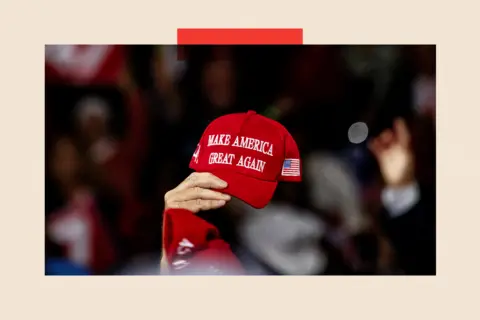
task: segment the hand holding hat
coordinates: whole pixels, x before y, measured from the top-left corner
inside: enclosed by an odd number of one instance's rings
[[[198,172],[211,173],[229,184],[220,190],[242,201],[255,208],[263,208],[269,203],[271,199],[279,181],[296,182],[301,182],[301,164],[299,151],[296,143],[290,133],[278,122],[260,115],[253,111],[249,111],[245,113],[235,113],[222,116],[212,121],[203,134],[193,155],[189,167]]]
[[[219,208],[225,205],[227,201],[232,197],[228,195],[211,189],[222,189],[227,187],[227,183],[219,178],[210,173],[205,172],[201,173],[194,172],[189,176],[175,188],[166,193],[164,198],[165,202],[165,209],[169,209],[173,208],[180,209],[185,209],[190,211],[196,213],[202,210],[205,211]]]
[[[237,273],[242,269],[229,247],[219,236],[217,228],[191,213],[223,207],[233,196],[256,208],[263,208],[269,203],[279,181],[301,181],[301,166],[298,148],[290,133],[278,122],[250,111],[246,113],[231,114],[215,119],[206,129],[192,157],[189,167],[196,171],[176,187],[165,194],[165,207],[163,227],[162,271],[167,272],[171,270],[179,270],[195,264],[200,265],[214,261],[217,269]],[[196,259],[196,263],[191,262]]]

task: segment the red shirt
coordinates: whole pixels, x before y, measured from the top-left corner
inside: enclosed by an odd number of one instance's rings
[[[73,199],[64,207],[53,214],[47,222],[48,232],[52,240],[63,248],[65,256],[71,261],[77,264],[88,268],[95,273],[100,273],[108,269],[115,261],[115,253],[112,240],[109,233],[105,229],[93,198],[88,192],[81,191],[75,195]]]
[[[46,81],[50,83],[68,83],[78,85],[101,85],[116,84],[122,72],[125,58],[124,46],[120,45],[47,45],[45,52],[45,65]]]

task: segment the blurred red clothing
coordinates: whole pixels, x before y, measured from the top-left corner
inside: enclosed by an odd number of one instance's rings
[[[208,274],[212,275],[235,274],[235,275],[244,274],[245,272],[240,262],[231,250],[230,245],[220,238],[219,230],[216,227],[187,210],[181,209],[169,209],[164,212],[163,241],[163,245],[165,257],[168,264],[168,274],[176,275],[181,274]]]
[[[76,193],[66,205],[51,216],[47,222],[47,231],[54,242],[63,248],[65,256],[70,260],[75,263],[88,268],[93,272],[98,274],[104,272],[115,263],[116,255],[111,236],[105,227],[93,197],[88,191],[83,190]]]
[[[141,214],[145,211],[141,203],[138,199],[136,189],[139,171],[146,148],[146,140],[147,120],[145,110],[139,93],[133,88],[124,88],[125,83],[122,82],[126,63],[126,47],[122,45],[48,45],[46,49],[45,57],[46,81],[50,83],[59,83],[80,86],[87,86],[104,85],[122,89],[125,97],[127,126],[126,138],[120,142],[108,139],[102,139],[99,144],[94,145],[93,160],[101,169],[107,180],[107,184],[115,190],[121,199],[120,226],[120,233],[126,237],[135,236],[136,223]]]
[[[116,84],[123,70],[125,59],[125,49],[123,45],[47,45],[45,51],[45,71],[46,81],[50,83],[68,83],[78,85],[103,85]]]

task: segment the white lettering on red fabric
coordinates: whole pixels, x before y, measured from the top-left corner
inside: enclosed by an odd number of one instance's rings
[[[273,156],[273,144],[269,142],[249,137],[241,136],[236,136],[231,145],[232,138],[230,134],[214,134],[208,136],[208,141],[207,146],[229,146],[247,149],[256,151],[262,153],[266,155]]]

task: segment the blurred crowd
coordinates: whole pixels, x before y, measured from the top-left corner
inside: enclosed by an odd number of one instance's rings
[[[45,199],[46,274],[125,274],[158,274],[162,243],[162,216],[165,193],[180,183],[191,171],[188,164],[203,131],[210,121],[223,114],[252,110],[281,122],[294,136],[302,155],[304,181],[300,184],[280,184],[270,206],[258,211],[239,203],[242,213],[234,219],[218,222],[224,238],[233,244],[241,244],[243,258],[252,274],[435,274],[435,131],[435,46],[424,45],[314,46],[187,46],[139,45],[49,45],[45,49],[46,192]],[[389,195],[393,189],[403,187],[402,182],[417,186],[414,196]],[[405,170],[400,170],[406,156],[411,156],[413,163]],[[413,209],[417,218],[399,220]],[[411,143],[401,143],[406,135]],[[391,227],[392,218],[398,223]]]

